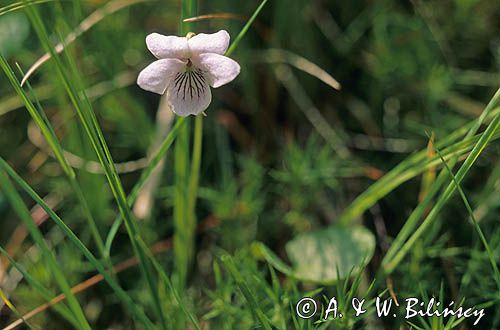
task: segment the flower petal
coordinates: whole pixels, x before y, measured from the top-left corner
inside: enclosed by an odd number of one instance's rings
[[[197,115],[207,109],[211,101],[211,91],[206,78],[202,70],[194,68],[184,72],[180,72],[176,74],[167,89],[167,99],[173,112],[180,116]]]
[[[184,37],[170,36],[165,36],[157,33],[153,33],[146,36],[146,41],[147,47],[153,55],[159,59],[166,58],[185,58],[189,57],[188,39]]]
[[[196,64],[202,69],[208,72],[209,80],[210,85],[215,88],[219,87],[235,79],[240,72],[240,65],[235,61],[225,56],[220,55],[211,53],[213,54],[201,54],[196,58],[197,63]]]
[[[137,83],[142,89],[160,94],[163,94],[176,73],[184,70],[186,63],[180,60],[176,59],[161,59],[152,63],[140,72],[137,79]]]
[[[205,34],[201,33],[194,36],[188,40],[189,47],[191,54],[196,55],[204,53],[214,53],[222,55],[225,53],[229,45],[230,37],[227,31],[221,30],[216,33],[210,34]]]

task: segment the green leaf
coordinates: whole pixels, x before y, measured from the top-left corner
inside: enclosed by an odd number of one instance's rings
[[[314,282],[333,282],[349,275],[354,274],[368,263],[373,255],[375,247],[375,239],[372,233],[363,227],[359,226],[348,227],[340,226],[333,226],[328,228],[302,234],[299,235],[286,244],[286,248],[287,254],[293,266],[295,276],[299,279]]]

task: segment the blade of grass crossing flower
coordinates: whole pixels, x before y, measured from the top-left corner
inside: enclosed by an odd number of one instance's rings
[[[108,274],[104,265],[98,260],[65,223],[28,184],[12,169],[4,159],[0,157],[0,173],[2,169],[41,207],[69,239],[82,253],[92,265],[96,268],[98,272],[102,274],[105,280],[115,292],[116,295],[135,317],[139,321],[144,325],[146,329],[154,329],[154,326],[144,313],[137,305],[120,286],[112,276]]]
[[[27,8],[28,15],[36,31],[39,38],[47,51],[51,53],[61,81],[62,81],[84,127],[91,144],[94,149],[103,168],[114,197],[117,203],[121,215],[124,219],[126,228],[134,251],[139,261],[140,268],[145,279],[153,301],[153,310],[163,329],[166,327],[162,312],[155,280],[153,277],[151,267],[148,261],[145,257],[145,253],[137,242],[140,237],[134,220],[126,201],[126,197],[113,161],[110,153],[90,103],[84,92],[83,84],[73,61],[65,48],[63,53],[69,67],[69,71],[64,67],[60,58],[55,55],[43,23],[36,8]]]
[[[13,186],[4,170],[0,170],[0,185],[12,207],[28,230],[36,244],[40,249],[45,262],[47,266],[50,270],[53,276],[54,280],[65,295],[66,295],[69,307],[77,320],[78,320],[78,329],[91,330],[91,328],[77,299],[72,293],[70,289],[71,288],[50,249],[45,241],[43,236],[31,217],[30,212]]]

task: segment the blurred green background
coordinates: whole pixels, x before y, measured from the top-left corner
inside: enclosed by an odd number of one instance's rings
[[[204,329],[250,329],[261,323],[236,277],[220,259],[220,254],[230,255],[250,291],[274,327],[282,329],[345,328],[397,329],[411,327],[402,316],[386,319],[350,317],[314,325],[294,317],[293,303],[319,287],[327,298],[353,285],[351,281],[322,284],[296,279],[268,264],[276,256],[288,264],[294,259],[286,244],[303,234],[333,226],[361,193],[416,151],[426,150],[431,139],[437,143],[479,117],[500,84],[500,2],[491,0],[393,1],[269,0],[231,57],[241,64],[241,74],[233,83],[213,91],[213,101],[204,119],[203,148],[196,217],[199,225],[195,239],[195,253],[182,299]],[[46,1],[35,5],[54,45],[90,17],[99,20],[65,49],[73,57],[112,155],[127,194],[138,179],[158,134],[169,126],[156,124],[160,96],[143,91],[135,84],[136,74],[154,59],[145,46],[144,38],[149,32],[178,35],[181,7],[180,1]],[[499,293],[487,253],[469,221],[469,214],[457,192],[388,278],[377,282],[368,297],[372,298],[390,287],[398,297],[442,296],[443,301],[464,301],[469,306],[484,304],[487,316],[480,322],[480,329],[500,329]],[[92,252],[97,251],[81,207],[50,150],[4,73],[0,77],[0,154],[47,202]],[[105,238],[119,211],[92,149],[51,59],[33,74],[28,81],[63,144],[99,230]],[[415,207],[422,201],[441,164],[432,167],[428,167],[392,188],[348,223],[363,226],[375,242],[372,258],[358,275],[361,284],[353,293],[363,295],[379,270],[385,253]],[[461,184],[496,261],[500,262],[500,144],[491,141]],[[160,173],[148,189],[151,199],[134,207],[140,232],[147,243],[170,242],[174,231],[172,217],[175,194],[174,154],[169,152]],[[0,5],[0,51],[21,78],[17,65],[25,72],[45,51],[22,7],[9,0]],[[0,245],[34,277],[54,293],[60,293],[31,238],[24,238],[21,224],[5,196],[0,192]],[[98,283],[77,296],[93,329],[141,329],[105,283]],[[72,286],[96,274],[95,269],[25,194],[21,193]],[[225,28],[234,39],[260,2],[254,1],[215,0],[198,2],[198,14],[222,14],[193,23],[194,32],[213,32]],[[22,315],[45,302],[44,298],[4,260],[0,280],[1,288]],[[117,274],[120,284],[150,315],[150,296],[136,266]],[[29,320],[34,329],[72,329],[72,325],[52,308]],[[175,299],[166,293],[161,300],[172,329],[190,328]],[[134,255],[124,227],[120,228],[112,245],[111,260],[114,265]],[[169,275],[173,266],[172,250],[167,245],[157,257]],[[19,316],[3,304],[0,314],[0,326],[6,326]],[[411,320],[421,328],[445,329],[448,325],[428,320]],[[266,258],[256,241],[264,243],[274,255]],[[340,82],[340,91],[322,80]],[[473,321],[468,320],[455,327],[471,328]]]

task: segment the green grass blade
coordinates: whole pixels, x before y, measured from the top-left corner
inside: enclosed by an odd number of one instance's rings
[[[78,301],[72,292],[69,284],[66,279],[62,270],[58,264],[55,257],[46,243],[42,234],[32,219],[29,211],[7,176],[4,170],[0,170],[0,184],[5,195],[15,211],[21,219],[35,242],[42,252],[43,257],[48,269],[50,269],[55,281],[60,288],[62,292],[66,295],[69,307],[77,320],[79,329],[90,330],[91,328]]]
[[[33,114],[30,110],[30,113],[47,141],[53,141],[53,143],[49,145],[56,156],[56,158],[63,169],[74,192],[83,210],[84,215],[86,219],[97,247],[101,255],[105,260],[109,267],[111,267],[111,261],[105,256],[104,244],[95,220],[89,207],[86,199],[76,179],[75,173],[64,156],[62,146],[61,146],[53,128],[32,88],[28,80],[26,84],[31,95],[28,99],[25,94],[22,97],[26,107],[29,109],[33,108],[38,111]],[[19,82],[15,76],[9,77],[13,85],[18,93],[24,92]],[[36,104],[36,108],[33,104],[31,100],[35,100]],[[21,69],[18,70],[24,75]]]
[[[10,263],[15,269],[21,273],[26,282],[32,287],[44,298],[46,302],[49,302],[55,297],[53,293],[35,278],[30,275],[17,261],[12,258],[4,248],[0,246],[0,252],[4,257],[8,259]],[[68,322],[72,323],[75,328],[77,327],[77,321],[74,316],[64,303],[58,303],[60,304],[53,305],[52,308],[62,315]]]
[[[21,98],[27,110],[41,131],[47,142],[54,153],[54,155],[60,164],[66,174],[70,177],[74,177],[75,173],[64,157],[62,148],[51,126],[47,124],[47,119],[37,107],[33,103],[21,86],[15,74],[4,57],[0,53],[0,65],[11,83],[16,92]]]
[[[26,1],[16,2],[0,8],[0,16],[7,14],[7,13],[22,9],[26,7],[27,6],[31,6],[39,4],[43,4],[45,3],[52,2],[55,0],[40,0],[36,1]]]
[[[382,262],[383,268],[386,274],[389,274],[393,271],[419,238],[436,218],[440,211],[456,190],[456,186],[454,182],[450,182],[443,194],[439,198],[434,206],[420,226],[413,233],[406,243],[400,247],[394,245],[390,247],[398,252],[391,258],[384,257]],[[492,139],[498,128],[500,119],[500,114],[497,114],[493,120],[488,126],[458,171],[456,175],[456,182],[459,184],[471,168],[474,163],[491,139]],[[500,89],[496,94],[494,100],[499,101]]]
[[[424,169],[423,164],[428,163],[425,149],[409,156],[390,171],[385,174],[382,178],[378,180],[362,193],[344,210],[339,220],[342,223],[347,224],[353,221],[360,216],[369,208],[396,188],[403,183],[417,175],[421,174]],[[471,138],[464,138],[483,118],[479,118],[462,127],[440,141],[436,143],[436,147],[441,148],[445,148],[449,146],[458,146],[467,141],[472,141]],[[496,114],[500,112],[498,107],[492,106],[487,106],[491,111],[484,116],[484,120],[488,120],[493,119]],[[432,161],[439,162],[439,157],[435,156]],[[460,156],[460,153],[455,156]]]
[[[232,53],[238,46],[240,42],[248,31],[250,27],[258,16],[268,1],[269,0],[263,0],[254,12],[250,18],[247,22],[234,40],[229,48],[226,53],[226,56],[230,56]]]
[[[220,259],[223,264],[228,271],[231,276],[234,280],[248,303],[252,312],[255,316],[260,322],[262,327],[267,330],[273,330],[270,322],[263,311],[260,307],[251,290],[243,278],[241,274],[238,270],[231,256],[227,255],[223,255]]]
[[[39,205],[43,208],[43,209],[68,238],[97,270],[101,274],[103,275],[104,279],[110,286],[114,290],[116,295],[129,310],[134,317],[146,327],[146,329],[154,329],[154,326],[144,313],[137,305],[120,286],[112,276],[108,274],[105,267],[89,250],[65,223],[26,182],[12,169],[4,159],[0,157],[0,169],[5,172]]]
[[[7,297],[2,289],[0,287],[0,298],[5,304],[14,314],[17,317],[23,320],[23,323],[26,324],[29,329],[35,329],[28,320],[25,320],[22,315],[14,305]]]
[[[452,182],[458,191],[469,214],[471,223],[480,239],[485,249],[494,273],[494,278],[500,294],[500,273],[492,251],[490,246],[487,241],[485,236],[478,223],[474,215],[474,213],[466,196],[461,186],[456,177],[453,173],[451,169],[441,155],[440,151],[437,149],[435,149],[438,154],[442,160],[444,167],[445,165],[446,170],[452,178]]]
[[[158,261],[148,252],[148,254],[152,261],[153,266],[159,275],[165,286],[170,290],[176,301],[185,315],[190,321],[193,326],[196,330],[202,330],[195,316],[186,308],[184,303],[178,292],[172,284],[170,280],[162,267]],[[145,250],[148,250],[146,245],[142,241],[141,244]]]
[[[36,8],[27,7],[26,11],[36,31],[39,38],[46,50],[51,54],[61,82],[63,83],[68,95],[76,110],[84,128],[88,138],[102,166],[114,197],[117,203],[121,215],[125,221],[125,225],[134,251],[138,259],[141,271],[146,281],[152,300],[156,316],[161,323],[163,328],[165,328],[165,324],[162,313],[155,279],[153,278],[151,266],[145,257],[145,253],[137,242],[140,238],[135,222],[127,203],[123,187],[120,180],[108,147],[101,131],[91,104],[84,91],[83,83],[73,60],[65,48],[63,53],[70,69],[68,70],[64,67],[61,60],[56,54],[51,44],[43,23]]]
[[[140,191],[149,178],[153,171],[162,159],[163,159],[170,148],[181,128],[185,124],[186,118],[178,117],[175,124],[150,161],[145,169],[143,170],[139,179],[126,199],[130,208],[136,200]],[[112,244],[117,232],[123,221],[123,217],[118,216],[114,221],[112,226],[107,236],[105,246],[106,254],[110,255]]]
[[[419,220],[420,220],[427,209],[444,184],[445,184],[449,177],[447,171],[442,171],[438,176],[434,183],[431,186],[427,194],[423,200],[414,210],[410,215],[405,224],[396,238],[393,242],[391,247],[384,256],[384,260],[391,260],[399,251],[405,240],[413,234]],[[500,98],[500,90],[498,90],[488,104],[478,120],[474,121],[466,134],[465,139],[469,138],[476,133],[480,125],[491,113],[495,113],[493,121],[498,117],[499,113],[494,111]],[[457,163],[458,155],[451,159],[448,165],[451,169]],[[442,143],[435,146],[435,150],[439,149]],[[492,137],[494,140],[495,131]],[[439,159],[439,155],[435,157]]]

